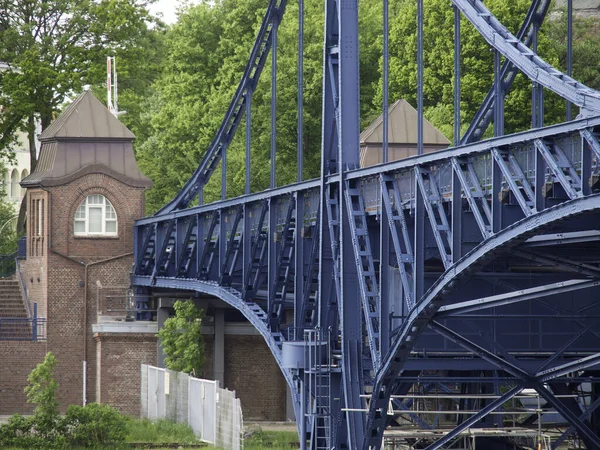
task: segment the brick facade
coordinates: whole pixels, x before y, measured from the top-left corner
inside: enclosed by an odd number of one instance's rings
[[[97,368],[97,382],[95,387],[97,391],[97,401],[117,407],[122,413],[137,417],[140,412],[140,364],[156,365],[156,339],[153,335],[145,334],[128,335],[112,333],[96,336]]]
[[[57,359],[56,379],[59,385],[57,396],[63,412],[69,404],[82,404],[83,398],[84,359],[86,362],[86,402],[99,401],[121,408],[125,413],[137,415],[139,411],[139,364],[156,364],[156,339],[154,335],[138,336],[127,335],[95,338],[91,327],[98,321],[97,286],[129,286],[129,275],[133,262],[133,223],[144,214],[144,188],[133,187],[102,173],[91,173],[78,178],[67,184],[41,189],[29,189],[29,203],[35,207],[38,217],[28,225],[28,257],[21,265],[23,278],[26,285],[29,298],[38,303],[39,316],[47,318],[47,336],[46,349],[53,352]],[[109,200],[116,211],[118,222],[118,233],[116,237],[80,237],[74,235],[74,215],[79,205],[91,194],[101,194]],[[26,374],[36,365],[32,363],[18,371],[25,376],[13,377],[13,381],[21,380],[15,390],[21,392],[26,384]],[[16,410],[2,401],[0,413],[11,413]],[[32,359],[40,363],[46,351],[33,354]],[[132,378],[133,367],[136,375]],[[129,341],[132,347],[127,350]]]
[[[39,362],[43,361],[45,355],[48,349],[46,342],[2,341],[0,341],[0,353],[1,357],[0,370],[0,414],[11,414],[16,413],[25,414],[29,414],[33,412],[33,405],[26,403],[26,396],[24,392],[27,376],[36,366]]]
[[[255,335],[225,335],[225,388],[236,391],[237,397],[241,399],[244,420],[284,420],[286,412],[286,383],[268,347],[261,336]]]
[[[137,169],[131,145],[133,137],[90,93],[83,93],[42,135],[42,148],[37,169],[21,183],[27,190],[27,259],[21,262],[21,274],[30,302],[37,302],[39,316],[47,318],[47,340],[43,342],[0,342],[0,414],[31,412],[32,408],[25,403],[24,389],[28,373],[51,351],[57,358],[56,378],[58,383],[57,399],[63,413],[68,405],[97,401],[117,407],[124,413],[137,416],[140,409],[140,364],[157,365],[157,339],[151,327],[130,326],[131,322],[117,322],[114,317],[99,317],[102,299],[101,289],[126,290],[133,262],[134,221],[144,215],[144,190],[151,184]],[[246,419],[285,420],[286,383],[266,344],[258,334],[234,334],[224,337],[224,387],[235,390],[242,401]],[[118,220],[116,236],[75,236],[75,214],[82,202],[92,194],[103,195],[114,207]],[[204,378],[214,377],[214,339],[206,335]]]

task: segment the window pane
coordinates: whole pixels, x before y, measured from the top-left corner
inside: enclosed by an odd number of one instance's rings
[[[90,207],[88,211],[89,211],[89,218],[88,231],[91,233],[102,233],[102,208],[96,207]]]
[[[116,213],[114,209],[108,200],[106,202],[106,218],[109,219],[116,219]]]
[[[77,221],[76,219],[74,229],[75,233],[84,233],[85,231],[85,222],[83,221]]]
[[[97,195],[90,195],[88,198],[88,203],[91,205],[99,205],[103,204],[103,201],[104,197],[96,194]]]
[[[75,215],[75,219],[85,219],[85,200],[77,210]]]
[[[116,228],[116,221],[106,221],[106,232],[109,233],[116,233],[117,229]]]

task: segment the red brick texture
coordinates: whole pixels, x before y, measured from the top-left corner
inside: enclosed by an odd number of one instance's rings
[[[11,341],[0,341],[0,353],[1,357],[0,370],[0,414],[4,415],[16,413],[27,414],[32,413],[34,406],[26,403],[26,396],[23,390],[27,384],[27,375],[34,369],[38,363],[42,362],[47,351],[47,344],[43,342]]]
[[[121,334],[106,333],[96,337],[98,358],[98,401],[118,408],[122,413],[137,417],[140,413],[140,364],[156,365],[157,349],[157,341],[154,334],[133,334],[129,335]]]
[[[269,349],[261,336],[225,335],[225,388],[236,391],[236,396],[241,399],[243,415],[245,420],[284,420],[286,412],[286,383]]]
[[[29,247],[36,240],[35,253],[28,247],[28,259],[22,263],[22,273],[31,302],[38,302],[41,317],[47,317],[47,343],[17,342],[0,342],[0,414],[31,411],[23,392],[27,375],[44,356],[47,351],[52,351],[57,359],[56,377],[59,385],[57,396],[62,412],[70,404],[83,404],[83,360],[87,361],[86,402],[99,401],[116,407],[126,414],[138,416],[140,407],[140,364],[156,365],[158,339],[152,334],[104,333],[94,334],[91,326],[97,323],[97,296],[99,285],[103,287],[119,286],[124,290],[129,284],[129,276],[133,263],[133,222],[144,214],[143,189],[129,186],[107,175],[96,173],[85,175],[63,186],[48,187],[46,191],[34,188],[28,190],[28,206],[34,200],[40,214],[36,225],[29,221]],[[225,388],[235,390],[242,403],[245,419],[283,420],[286,412],[286,383],[265,342],[259,335],[225,335]],[[91,194],[102,194],[113,204],[118,217],[118,237],[74,237],[74,214],[83,200]],[[211,378],[214,374],[212,336],[206,336],[204,377]]]
[[[28,226],[28,259],[22,263],[22,272],[30,300],[38,303],[39,315],[47,318],[47,351],[52,351],[57,359],[56,377],[59,384],[57,395],[62,411],[70,404],[81,404],[83,400],[83,360],[87,360],[87,382],[86,397],[88,402],[97,400],[97,373],[105,370],[102,361],[111,361],[111,391],[106,390],[104,402],[111,404],[112,400],[131,396],[131,372],[118,370],[117,361],[137,366],[134,381],[139,384],[139,363],[156,360],[156,340],[152,335],[140,344],[139,337],[125,335],[120,339],[124,342],[132,338],[131,354],[124,358],[111,358],[109,353],[97,352],[91,326],[97,322],[97,285],[128,287],[129,275],[133,262],[133,230],[134,220],[144,215],[144,189],[129,186],[105,174],[93,173],[81,177],[65,185],[47,188],[47,191],[33,188],[28,190],[28,206],[35,206],[36,220],[30,220]],[[74,214],[82,201],[91,194],[102,194],[111,202],[117,214],[118,224],[118,237],[74,237]],[[137,410],[131,399],[120,403],[129,411],[139,412],[139,385],[134,395],[137,402]],[[140,358],[132,358],[136,348],[141,349]],[[13,413],[1,403],[0,412]],[[22,370],[26,375],[32,366],[28,364]],[[45,356],[34,354],[38,362]],[[101,354],[104,359],[97,361],[97,354]],[[122,349],[115,347],[117,352],[123,353]],[[115,382],[120,376],[123,382]],[[98,392],[101,396],[104,386]],[[110,340],[106,345],[111,349]]]

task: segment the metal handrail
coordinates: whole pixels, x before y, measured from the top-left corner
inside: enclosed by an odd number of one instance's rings
[[[0,340],[17,340],[40,341],[46,340],[47,336],[46,331],[47,318],[40,318],[34,317],[32,318],[0,318]],[[21,324],[30,326],[28,333],[21,336],[15,334],[11,334],[7,336],[2,333],[7,325],[16,325]]]
[[[27,314],[28,318],[31,318],[32,316],[31,308],[26,284],[23,280],[22,275],[20,268],[19,258],[17,257],[15,260],[16,273],[18,274],[18,279],[23,292],[25,305],[27,310]]]

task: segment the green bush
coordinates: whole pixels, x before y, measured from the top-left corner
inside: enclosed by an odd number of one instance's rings
[[[67,440],[64,435],[59,432],[58,429],[49,430],[43,435],[38,431],[35,417],[26,417],[16,414],[9,418],[8,422],[0,427],[0,448],[8,447],[50,449],[61,449],[67,447]]]
[[[91,403],[84,407],[76,405],[72,405],[67,408],[66,415],[64,421],[68,439],[72,445],[93,446],[101,444],[109,444],[111,445],[124,443],[126,435],[126,427],[128,419],[115,409],[107,405]]]
[[[125,442],[127,418],[110,406],[91,403],[84,407],[73,405],[69,406],[65,417],[61,419],[55,394],[58,385],[54,378],[54,369],[56,365],[56,360],[52,353],[48,353],[43,363],[39,364],[28,376],[29,385],[25,389],[28,402],[36,405],[33,416],[27,418],[17,414],[12,416],[7,424],[0,426],[0,448],[12,446],[20,448],[59,449],[66,448],[70,446],[93,447],[100,445],[111,445],[120,444]]]

